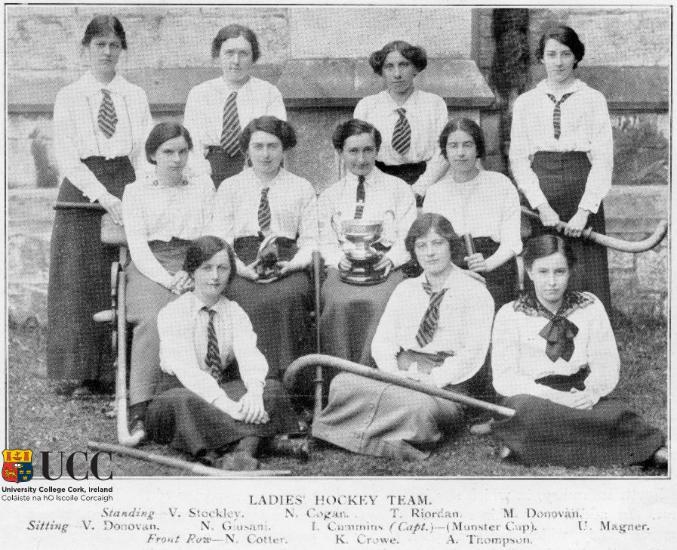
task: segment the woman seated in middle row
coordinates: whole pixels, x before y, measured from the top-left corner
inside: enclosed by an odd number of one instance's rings
[[[237,302],[247,313],[259,338],[259,347],[268,361],[272,372],[282,371],[295,359],[305,352],[310,338],[308,316],[312,303],[311,287],[308,274],[303,270],[310,265],[313,251],[317,245],[317,217],[315,191],[308,181],[291,173],[283,168],[284,152],[296,146],[296,137],[293,127],[285,121],[267,115],[253,120],[245,127],[240,140],[242,150],[246,152],[252,166],[224,181],[217,191],[211,232],[233,246],[236,252],[237,276],[228,288],[228,297]],[[274,237],[276,243],[269,246],[272,256],[268,270],[263,264],[268,261],[258,253],[261,246],[265,247]]]
[[[180,123],[164,122],[155,126],[148,136],[145,146],[147,160],[155,166],[155,172],[127,186],[123,196],[122,207],[125,230],[132,262],[125,270],[128,281],[126,301],[128,320],[134,325],[131,355],[130,396],[132,432],[140,438],[143,434],[143,420],[147,402],[152,398],[160,374],[159,341],[157,330],[157,314],[167,304],[190,288],[190,277],[182,268],[188,243],[205,233],[211,221],[214,186],[208,176],[187,177],[184,172],[192,142],[189,132]]]
[[[487,287],[494,300],[496,309],[516,298],[518,284],[515,258],[522,250],[520,230],[520,205],[517,191],[509,179],[500,172],[481,170],[477,167],[477,160],[485,156],[485,142],[482,130],[474,121],[464,118],[448,121],[439,138],[439,142],[443,155],[450,163],[450,174],[428,189],[423,206],[424,211],[437,213],[447,217],[459,234],[470,234],[476,252],[465,257],[468,269],[481,274],[486,279]]]
[[[381,142],[381,135],[374,126],[361,120],[352,119],[338,125],[332,137],[333,144],[345,165],[346,173],[344,177],[323,192],[318,200],[318,216],[320,236],[320,248],[325,264],[330,268],[322,289],[323,308],[320,320],[323,353],[365,364],[370,360],[369,346],[381,314],[390,295],[403,277],[400,267],[410,259],[404,244],[404,237],[416,217],[415,197],[409,186],[401,179],[385,174],[374,166]],[[380,243],[374,245],[383,254],[371,268],[377,283],[369,286],[359,286],[342,280],[341,275],[350,274],[353,265],[342,247],[346,237],[342,233],[342,224],[353,220],[378,221],[384,224]]]
[[[371,345],[372,354],[378,369],[467,394],[472,380],[483,364],[487,353],[494,310],[493,300],[483,283],[454,265],[451,258],[458,239],[449,221],[440,215],[428,213],[419,217],[412,225],[406,238],[406,247],[423,269],[421,276],[403,281],[394,291],[388,302]],[[439,441],[443,433],[455,430],[463,420],[463,407],[456,403],[390,384],[343,373],[334,378],[330,387],[328,404],[312,425],[313,436],[358,453],[409,460],[421,460],[429,455],[431,445]]]

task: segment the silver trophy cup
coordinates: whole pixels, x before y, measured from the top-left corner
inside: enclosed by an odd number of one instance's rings
[[[358,285],[368,285],[380,283],[385,278],[385,269],[375,269],[374,266],[379,263],[384,253],[376,249],[372,246],[381,240],[384,223],[380,220],[349,219],[338,222],[332,218],[332,226],[333,226],[346,257],[352,265],[349,270],[340,269],[340,277],[345,282]]]

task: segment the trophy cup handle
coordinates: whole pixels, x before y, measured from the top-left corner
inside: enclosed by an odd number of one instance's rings
[[[371,244],[372,246],[376,244],[380,244],[385,247],[389,248],[393,245],[394,239],[390,238],[394,229],[395,221],[395,215],[394,211],[389,209],[384,214],[382,229],[380,238]]]
[[[346,241],[346,240],[341,229],[341,224],[342,212],[336,212],[331,215],[330,224],[340,244],[343,245]]]

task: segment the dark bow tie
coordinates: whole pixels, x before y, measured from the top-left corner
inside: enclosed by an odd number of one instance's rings
[[[546,349],[546,353],[550,360],[554,362],[561,357],[568,362],[571,358],[575,348],[574,339],[578,332],[578,327],[566,318],[558,314],[551,317],[548,323],[538,334],[547,341]]]

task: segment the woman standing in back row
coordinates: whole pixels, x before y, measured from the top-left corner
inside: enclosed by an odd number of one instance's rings
[[[223,180],[240,172],[244,166],[246,157],[240,146],[240,132],[252,119],[268,114],[282,120],[287,118],[282,96],[276,86],[250,75],[254,64],[260,56],[258,39],[252,29],[236,24],[232,24],[220,29],[212,43],[212,58],[220,60],[223,76],[199,84],[190,91],[186,101],[184,124],[194,139],[194,148],[189,164],[190,171],[210,174],[217,190]]]
[[[584,56],[585,48],[574,30],[565,26],[557,26],[548,30],[541,36],[537,52],[538,59],[544,64],[547,78],[517,99],[514,106],[511,133],[510,160],[512,171],[518,186],[525,195],[532,208],[538,211],[543,227],[534,227],[534,235],[552,231],[560,221],[565,223],[564,234],[570,242],[579,263],[578,273],[572,278],[570,285],[573,290],[586,290],[594,293],[609,311],[610,299],[607,255],[604,247],[578,238],[587,226],[598,232],[606,232],[602,201],[610,189],[613,165],[613,145],[611,125],[606,101],[603,95],[576,78],[575,69]]]
[[[413,46],[405,41],[397,40],[384,45],[381,49],[371,54],[369,62],[374,72],[382,78],[386,87],[384,91],[364,98],[358,102],[354,112],[354,118],[366,121],[376,127],[383,138],[376,165],[383,172],[400,178],[410,185],[416,184],[413,189],[419,195],[424,195],[428,186],[438,180],[448,168],[448,164],[441,154],[437,140],[448,119],[446,104],[442,98],[434,94],[420,90],[414,82],[415,76],[427,67],[427,56],[425,50],[419,46]]]
[[[136,179],[139,166],[144,164],[143,147],[151,122],[149,107],[145,92],[115,72],[122,51],[127,49],[126,34],[120,22],[115,16],[101,15],[93,18],[88,25],[81,43],[90,68],[81,78],[59,91],[54,105],[54,148],[60,174],[63,179],[57,201],[61,203],[82,203],[82,208],[57,209],[51,240],[49,280],[47,366],[49,379],[61,381],[59,393],[71,395],[73,391],[106,390],[113,377],[111,365],[106,363],[111,356],[107,329],[94,323],[93,314],[110,306],[110,264],[116,257],[114,248],[102,246],[100,239],[101,216],[105,209],[117,224],[122,224],[121,196],[126,185]],[[91,208],[99,204],[103,209]]]

